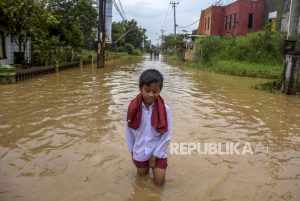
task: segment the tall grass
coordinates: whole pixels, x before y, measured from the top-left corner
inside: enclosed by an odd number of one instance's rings
[[[195,55],[195,61],[205,64],[213,64],[213,60],[231,60],[244,61],[252,63],[267,64],[282,64],[283,57],[282,52],[282,44],[283,35],[280,33],[275,33],[267,31],[261,31],[259,32],[251,33],[243,36],[233,37],[232,36],[228,37],[221,38],[217,37],[209,37],[198,39],[195,43],[196,48]]]
[[[242,36],[234,37],[230,36],[221,38],[212,36],[199,39],[195,41],[195,46],[194,61],[199,68],[212,70],[212,71],[235,75],[268,78],[278,78],[281,74],[283,62],[282,48],[283,48],[282,44],[283,36],[281,33],[275,33],[265,30],[258,32],[252,33]]]

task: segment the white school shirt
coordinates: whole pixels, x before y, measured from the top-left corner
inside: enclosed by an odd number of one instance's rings
[[[166,111],[167,115],[168,127],[168,131],[162,135],[158,132],[155,129],[151,124],[151,119],[153,107],[154,103],[149,106],[149,110],[148,111],[142,101],[142,115],[140,124],[139,128],[135,130],[136,129],[129,128],[126,121],[126,140],[128,147],[129,153],[133,152],[133,159],[139,161],[147,161],[153,155],[159,158],[167,158],[167,149],[171,138],[172,132],[172,128],[171,115],[170,108],[165,104]]]

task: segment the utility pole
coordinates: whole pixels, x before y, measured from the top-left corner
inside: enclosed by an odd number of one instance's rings
[[[297,41],[296,40],[298,33],[299,22],[300,14],[299,10],[300,8],[300,0],[291,0],[290,3],[290,11],[289,16],[288,27],[287,40],[285,40],[284,51],[285,49],[285,58],[283,74],[282,81],[282,92],[283,92],[288,95],[296,95],[297,80],[298,76],[297,77],[298,70],[300,66],[300,54],[296,52],[296,45]]]
[[[174,12],[174,35],[176,39],[176,25],[177,27],[176,22],[176,4],[179,4],[179,2],[172,2],[174,1],[170,2],[170,4],[172,4]]]
[[[142,48],[142,52],[144,52],[145,44],[145,35],[143,34]]]
[[[297,34],[298,26],[299,26],[299,22],[300,12],[299,13],[300,5],[300,1],[298,0],[291,0],[290,3],[290,10],[288,24],[288,30],[287,37],[288,41],[292,37],[296,38]]]
[[[99,16],[98,21],[98,35],[97,54],[97,68],[101,68],[104,67],[105,59],[105,24],[106,6],[106,0],[99,0],[99,4],[98,13]]]
[[[165,30],[160,30],[162,34],[161,39],[161,46],[163,44],[164,36],[164,34]]]

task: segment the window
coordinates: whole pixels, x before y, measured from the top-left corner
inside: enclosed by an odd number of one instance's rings
[[[225,30],[227,30],[228,17],[226,15],[225,18]]]
[[[229,29],[231,29],[232,19],[232,15],[230,15],[229,24]]]
[[[205,23],[204,30],[206,30],[207,19],[205,17]]]
[[[5,45],[5,40],[4,33],[2,32],[0,32],[0,59],[2,59],[6,58]]]
[[[253,13],[249,13],[248,20],[248,28],[252,28],[253,26]]]
[[[210,17],[208,17],[208,21],[207,26],[208,24],[207,28],[209,31],[210,25]]]
[[[233,18],[233,28],[237,27],[236,26],[236,13],[234,13]]]

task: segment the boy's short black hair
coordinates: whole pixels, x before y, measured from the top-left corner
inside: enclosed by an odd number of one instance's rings
[[[141,89],[143,85],[150,85],[152,83],[159,83],[160,85],[160,90],[162,90],[163,84],[163,76],[158,70],[154,69],[147,69],[149,70],[145,70],[140,76],[139,83],[139,88]]]

